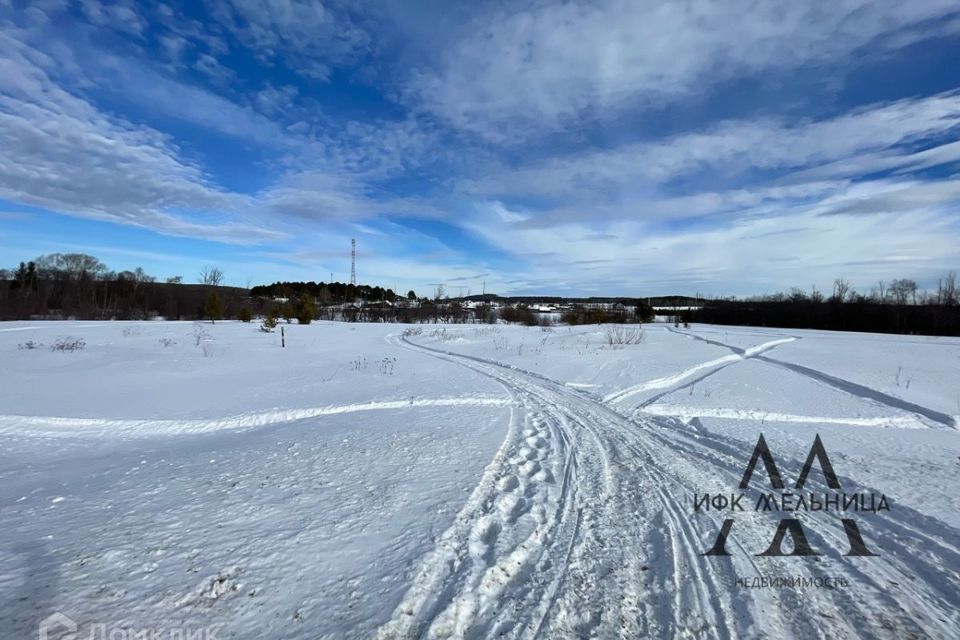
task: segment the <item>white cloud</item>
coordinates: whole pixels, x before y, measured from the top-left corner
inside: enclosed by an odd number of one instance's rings
[[[944,0],[905,3],[898,0],[836,0],[828,4],[804,2],[779,3],[760,0],[740,0],[718,3],[695,0],[664,0],[657,2],[635,2],[631,0],[601,0],[592,3],[556,2],[513,4],[491,15],[481,15],[456,34],[454,45],[439,51],[432,65],[413,72],[408,91],[425,107],[460,128],[474,131],[495,140],[521,140],[532,133],[561,130],[593,116],[613,117],[628,107],[661,104],[704,92],[710,85],[767,71],[779,71],[842,59],[868,43],[912,29],[910,38],[891,41],[890,46],[901,46],[922,36],[923,29],[942,31],[934,19],[957,11],[955,2]]]
[[[664,293],[756,294],[796,286],[808,289],[814,284],[824,291],[836,277],[845,277],[864,290],[877,280],[908,276],[927,282],[960,259],[955,237],[960,231],[960,221],[933,211],[918,210],[907,213],[880,213],[869,216],[822,216],[816,207],[800,207],[782,212],[775,218],[750,215],[720,227],[677,229],[624,220],[605,224],[573,223],[547,229],[503,228],[519,216],[497,202],[481,206],[469,227],[491,244],[515,256],[521,265],[510,274],[515,279],[511,291],[572,292],[615,295],[645,295]],[[498,280],[507,281],[510,276],[498,272]]]
[[[265,62],[280,58],[304,76],[323,81],[328,79],[332,65],[349,63],[370,45],[370,37],[366,32],[354,24],[346,12],[328,3],[312,0],[233,0],[223,3],[209,3],[211,10],[240,43]]]
[[[291,104],[297,96],[299,91],[296,87],[288,85],[278,87],[268,84],[265,88],[258,92],[254,96],[254,102],[260,111],[268,115],[274,115],[282,113],[291,108]]]
[[[0,158],[0,197],[65,213],[145,227],[174,235],[197,235],[227,242],[247,243],[279,238],[283,235],[232,218],[225,212],[236,211],[245,204],[243,197],[218,189],[198,167],[181,159],[170,140],[158,132],[102,113],[88,102],[58,87],[35,61],[49,64],[49,59],[0,32],[0,139],[4,139],[4,152]],[[220,224],[200,223],[178,215],[175,211],[222,212]]]
[[[681,134],[656,142],[639,142],[601,151],[579,152],[518,168],[505,168],[493,174],[461,181],[463,191],[484,196],[537,196],[571,198],[585,194],[591,200],[628,193],[648,193],[658,186],[684,176],[705,172],[728,176],[756,170],[794,171],[827,165],[822,169],[795,174],[804,181],[833,180],[862,174],[868,169],[920,168],[955,161],[958,151],[955,143],[918,153],[910,145],[944,138],[960,126],[960,91],[923,98],[909,99],[864,108],[823,121],[791,123],[770,119],[725,122],[702,131]],[[890,150],[897,145],[909,145],[899,150]]]
[[[109,27],[115,30],[126,32],[132,35],[140,36],[146,27],[146,23],[137,10],[136,4],[129,0],[120,0],[108,3],[104,3],[97,0],[80,0],[78,4],[82,12],[92,24]]]

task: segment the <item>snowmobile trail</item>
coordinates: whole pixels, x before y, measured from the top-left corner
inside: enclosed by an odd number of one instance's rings
[[[80,436],[94,438],[108,434],[114,437],[163,437],[228,430],[239,431],[292,422],[324,416],[370,411],[393,410],[418,407],[483,406],[501,406],[505,404],[500,397],[479,396],[442,398],[415,398],[289,409],[277,409],[269,411],[249,413],[210,419],[120,419],[41,416],[0,415],[0,435],[16,435],[27,433],[34,437]]]
[[[763,355],[773,347],[797,339],[789,338],[773,341],[745,349],[690,333],[667,329],[671,332],[733,351],[733,356],[726,356],[736,360],[752,358],[769,365],[783,368],[811,379],[818,383],[857,397],[861,398],[892,408],[912,413],[941,427],[958,428],[955,419],[945,413],[904,400],[878,390],[808,367]],[[623,390],[615,394],[619,400],[635,393],[629,390]],[[725,358],[720,358],[715,362],[722,362]]]
[[[393,335],[395,344],[459,364],[501,383],[512,397],[512,419],[506,440],[454,522],[420,566],[407,593],[377,636],[381,638],[505,638],[648,637],[724,638],[799,635],[810,637],[942,637],[957,625],[957,576],[939,570],[957,566],[956,532],[934,520],[916,526],[915,513],[879,518],[876,530],[889,537],[882,557],[841,559],[847,544],[835,514],[811,516],[811,541],[825,553],[821,558],[759,558],[755,555],[768,546],[777,522],[769,513],[739,513],[735,531],[728,541],[729,558],[704,557],[720,528],[721,514],[693,513],[694,492],[735,488],[749,454],[742,443],[718,440],[669,417],[627,417],[601,401],[542,376],[473,357],[419,345]],[[848,589],[745,589],[736,581],[772,575],[804,577],[843,576],[852,586]],[[929,550],[923,558],[910,553],[915,547]],[[802,463],[789,460],[790,470]]]
[[[788,337],[767,342],[747,349],[743,349],[721,345],[734,351],[733,355],[725,356],[701,363],[675,374],[645,382],[618,390],[607,395],[602,399],[608,403],[618,403],[628,398],[649,390],[669,389],[666,393],[660,394],[659,397],[675,390],[680,383],[685,381],[702,371],[709,370],[708,376],[728,366],[755,357],[780,345],[794,341],[795,337]],[[720,345],[713,341],[701,339],[714,345]]]

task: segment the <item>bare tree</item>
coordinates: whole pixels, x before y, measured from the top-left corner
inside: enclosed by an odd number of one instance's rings
[[[223,273],[219,268],[210,266],[209,265],[204,267],[200,274],[199,283],[210,286],[218,286],[221,284],[223,277]]]
[[[834,282],[832,300],[843,303],[852,292],[852,288],[849,282],[846,281],[842,278],[837,278]]]
[[[135,296],[141,284],[146,283],[151,283],[155,281],[154,277],[147,274],[142,267],[137,267],[132,273],[133,286]]]
[[[816,284],[813,284],[810,298],[814,303],[819,303],[823,301],[823,295],[817,288]]]
[[[169,284],[178,284],[176,285],[182,284],[183,280],[183,277],[178,275],[179,276],[173,276],[166,279],[166,283]]]
[[[897,304],[903,305],[911,301],[915,304],[916,300],[917,285],[915,281],[908,279],[899,279],[891,282],[889,288],[889,293]]]
[[[886,301],[886,296],[887,294],[885,282],[881,280],[878,283],[878,288],[873,291],[876,301],[882,303]]]
[[[941,304],[949,306],[955,305],[959,302],[958,298],[957,283],[957,273],[952,271],[947,274],[941,281],[939,298]]]
[[[106,273],[107,268],[100,260],[92,256],[84,254],[64,254],[56,253],[38,257],[36,261],[36,267],[38,271],[48,273],[57,272],[74,281],[97,278]]]

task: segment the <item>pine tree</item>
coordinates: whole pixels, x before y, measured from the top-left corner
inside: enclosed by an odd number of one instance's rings
[[[265,318],[261,324],[261,331],[269,333],[276,327],[278,323],[277,318],[274,311],[271,309],[267,314]]]
[[[317,310],[316,305],[312,297],[305,293],[299,298],[297,305],[297,319],[300,324],[309,324],[315,317]]]
[[[204,317],[209,318],[214,325],[216,318],[222,317],[223,313],[223,306],[220,298],[215,291],[211,291],[207,297],[203,309]]]

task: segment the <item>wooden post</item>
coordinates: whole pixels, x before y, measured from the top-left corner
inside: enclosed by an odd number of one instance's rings
[[[285,327],[281,326],[281,342],[282,348],[285,348],[285,337],[284,328]]]

